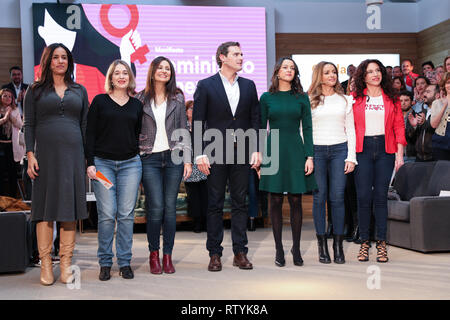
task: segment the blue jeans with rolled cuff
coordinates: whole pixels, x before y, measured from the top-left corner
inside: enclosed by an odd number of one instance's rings
[[[137,195],[142,175],[142,168],[140,157],[137,155],[131,159],[120,161],[106,159],[95,157],[94,160],[96,170],[101,172],[106,178],[110,180],[113,185],[108,191],[99,181],[93,180],[93,186],[97,204],[98,218],[98,256],[100,266],[112,266],[114,254],[112,250],[116,220],[117,220],[116,245],[116,253],[119,267],[129,266],[132,256],[133,231],[134,223],[134,210],[137,198]]]

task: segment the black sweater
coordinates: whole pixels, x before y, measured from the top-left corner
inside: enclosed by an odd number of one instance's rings
[[[129,159],[138,154],[138,150],[139,134],[141,129],[142,121],[143,105],[138,99],[131,97],[125,105],[121,106],[111,99],[108,94],[99,94],[93,100],[89,109],[87,122],[86,141],[86,146],[85,150],[88,166],[94,165],[94,156],[105,159],[121,161]]]

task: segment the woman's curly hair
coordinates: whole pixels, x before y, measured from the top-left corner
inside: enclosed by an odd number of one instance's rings
[[[397,99],[396,98],[396,93],[392,85],[392,80],[387,76],[386,69],[380,61],[376,59],[367,59],[360,63],[354,75],[356,97],[364,97],[364,90],[367,86],[365,80],[367,72],[367,68],[370,63],[375,63],[379,66],[382,75],[382,79],[380,85],[385,95],[386,95],[393,100]]]

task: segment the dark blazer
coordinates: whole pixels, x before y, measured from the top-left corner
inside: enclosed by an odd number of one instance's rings
[[[17,99],[15,88],[13,83],[11,82],[2,86],[2,89],[6,88],[10,89],[13,93],[15,99]],[[28,86],[28,84],[22,83],[21,85],[21,89],[27,90]]]
[[[193,119],[192,134],[194,138],[194,160],[198,155],[202,155],[205,147],[212,142],[204,141],[200,147],[200,141],[195,137],[199,134],[195,132],[196,128],[195,122],[201,121],[202,137],[206,129],[217,129],[222,133],[223,141],[223,164],[226,160],[226,141],[227,129],[241,129],[245,131],[251,128],[256,130],[257,134],[260,127],[260,109],[256,87],[253,81],[239,76],[238,81],[240,96],[237,108],[234,117],[220,76],[217,72],[216,74],[198,82],[194,97]],[[246,163],[249,163],[248,154],[258,150],[258,140],[250,146],[247,138],[246,140]],[[235,139],[229,132],[229,139]]]

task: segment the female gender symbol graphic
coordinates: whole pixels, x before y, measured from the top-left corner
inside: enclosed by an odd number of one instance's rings
[[[116,28],[110,23],[108,15],[112,5],[108,4],[109,5],[102,5],[100,11],[100,19],[103,26],[108,33],[116,37],[121,38],[127,34],[131,30],[136,30],[139,20],[139,13],[136,5],[127,5],[130,12],[131,16],[129,23],[126,27],[122,28]],[[147,61],[145,56],[149,51],[148,47],[149,46],[145,45],[139,48],[135,48],[133,45],[135,52],[131,54],[130,58],[132,63],[139,59],[139,63],[142,64]]]

